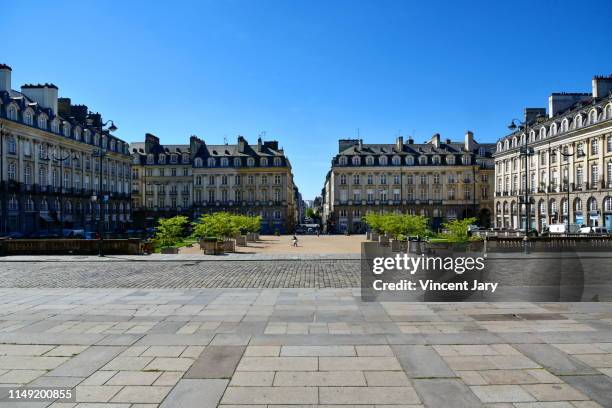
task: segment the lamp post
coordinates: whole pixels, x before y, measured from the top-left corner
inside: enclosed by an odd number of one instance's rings
[[[64,220],[63,213],[64,209],[63,196],[63,190],[64,188],[63,183],[64,173],[63,165],[70,157],[70,151],[65,156],[61,154],[61,148],[60,153],[58,157],[53,151],[51,159],[54,161],[59,163],[60,167],[60,188],[59,192],[60,198],[60,207],[58,213],[58,220],[62,229],[63,229],[63,218]],[[73,160],[78,158],[75,153]]]
[[[566,228],[566,232],[565,230],[566,235],[569,234],[570,228],[570,193],[569,172],[570,170],[568,165],[568,172],[567,176],[564,180],[567,196],[567,207]],[[577,158],[582,157],[583,153],[579,150],[575,150],[570,153],[568,152],[564,152],[563,149],[556,149],[552,152],[555,154],[558,153],[565,158],[573,157],[575,154]],[[561,212],[564,210],[561,208]]]
[[[529,157],[533,155],[533,149],[530,149],[528,143],[529,143],[528,126],[526,121],[520,121],[517,119],[512,119],[508,127],[509,130],[514,131],[518,128],[525,130],[525,141],[521,146],[519,150],[520,156],[524,156],[525,183],[524,185],[523,198],[525,209],[525,235],[523,239],[524,249],[525,254],[529,253],[528,241],[529,241],[528,235],[530,230],[530,221],[531,215],[530,208],[529,185],[529,170],[528,166],[529,162]]]
[[[92,153],[92,157],[100,157],[99,178],[97,197],[92,195],[92,201],[98,200],[100,207],[98,225],[98,232],[99,236],[98,241],[98,256],[103,258],[103,221],[105,200],[104,199],[105,196],[102,190],[103,166],[103,157],[106,156],[107,151],[101,148]],[[108,120],[105,122],[100,124],[100,130],[104,132],[104,126],[110,125],[107,130],[109,132],[113,132],[117,130],[117,128],[112,120]]]

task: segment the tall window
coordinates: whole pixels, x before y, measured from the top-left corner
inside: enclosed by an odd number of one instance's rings
[[[583,181],[583,171],[581,166],[578,166],[576,169],[576,186],[578,187],[582,187]]]
[[[7,145],[8,153],[11,154],[16,154],[17,152],[17,145],[15,137],[11,136],[10,136],[7,141]]]
[[[26,165],[24,169],[24,181],[26,185],[31,185],[32,183],[32,167],[28,165]]]
[[[599,180],[598,167],[598,166],[599,165],[595,164],[591,166],[591,179],[592,187],[595,187]]]
[[[598,154],[599,143],[597,138],[595,138],[591,140],[591,154],[594,155]]]

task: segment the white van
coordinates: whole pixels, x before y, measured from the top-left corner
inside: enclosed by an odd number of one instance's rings
[[[580,233],[580,226],[577,224],[569,224],[569,232],[568,229],[568,224],[564,223],[559,223],[555,224],[550,224],[549,227],[549,233],[552,234],[578,233]]]
[[[606,228],[604,227],[584,226],[580,229],[580,233],[583,234],[607,234],[608,232]]]

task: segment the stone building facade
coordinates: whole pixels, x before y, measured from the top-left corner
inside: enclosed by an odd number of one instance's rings
[[[602,226],[612,229],[612,77],[593,77],[591,93],[553,93],[548,100],[548,115],[545,109],[527,109],[523,126],[498,141],[495,157],[496,174],[495,191],[495,225],[500,228],[518,229],[526,226],[525,207],[529,207],[530,227],[541,231],[551,224],[568,222],[579,225]],[[524,195],[526,188],[530,205],[524,206]]]
[[[401,136],[397,138],[395,144],[364,144],[361,139],[339,140],[339,152],[332,160],[332,166],[327,175],[322,193],[322,206],[324,227],[330,232],[363,232],[366,227],[362,220],[369,211],[416,214],[428,217],[433,228],[437,228],[446,220],[475,216],[484,227],[491,223],[493,204],[493,186],[494,172],[492,155],[496,144],[481,144],[475,141],[472,133],[467,131],[463,143],[444,140],[436,133],[428,143],[416,143],[410,138],[406,144]]]
[[[130,159],[128,145],[105,130],[100,114],[90,112],[85,105],[72,105],[70,99],[58,97],[58,88],[52,84],[23,85],[18,92],[11,88],[11,68],[0,63],[0,193],[0,230],[3,234],[16,233],[35,236],[51,233],[61,233],[63,229],[82,229],[93,231],[115,232],[125,230],[130,222],[131,205],[130,194]]]
[[[146,133],[144,142],[131,143],[132,159],[132,190],[133,216],[138,225],[153,227],[157,218],[178,215],[192,216],[193,193],[192,166],[192,161],[189,144],[177,145],[162,145],[158,137]]]
[[[250,145],[243,136],[239,136],[236,144],[210,145],[196,136],[191,136],[189,145],[161,145],[158,138],[148,134],[144,143],[133,143],[133,188],[134,205],[142,213],[145,220],[150,222],[159,217],[182,213],[195,219],[206,213],[222,211],[262,216],[262,233],[293,233],[297,219],[296,190],[289,160],[276,141],[263,141],[259,139],[256,145]]]

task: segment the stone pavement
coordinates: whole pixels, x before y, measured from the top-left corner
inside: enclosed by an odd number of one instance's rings
[[[612,306],[608,303],[361,303],[358,289],[342,288],[302,289],[160,289],[0,288],[0,385],[59,386],[76,387],[77,402],[61,404],[18,404],[0,403],[1,407],[182,407],[279,407],[330,406],[391,407],[585,408],[612,407]],[[52,268],[46,273],[58,277],[61,273]]]

